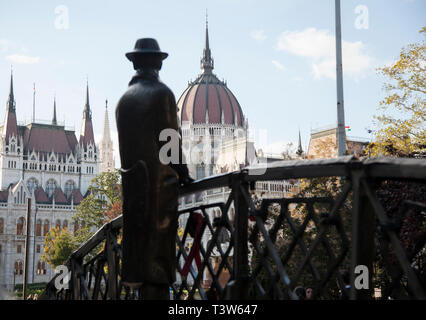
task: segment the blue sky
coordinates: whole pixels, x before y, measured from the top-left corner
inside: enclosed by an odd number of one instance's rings
[[[297,141],[299,127],[304,147],[308,145],[310,130],[336,123],[336,92],[334,56],[334,0],[279,0],[275,1],[239,0],[197,1],[193,0],[167,1],[35,1],[5,0],[0,2],[0,103],[0,118],[4,119],[5,107],[9,89],[10,69],[13,64],[18,121],[30,120],[32,112],[33,82],[36,82],[36,119],[52,119],[53,97],[56,93],[58,120],[79,131],[85,99],[85,84],[88,76],[95,134],[99,138],[102,131],[106,98],[109,102],[110,119],[114,138],[116,134],[114,110],[119,98],[125,90],[134,70],[124,54],[132,49],[137,38],[155,37],[163,50],[169,53],[160,75],[178,99],[189,81],[200,73],[199,63],[204,43],[205,13],[208,8],[210,43],[217,77],[224,79],[239,101],[256,139],[256,132],[267,129],[267,142],[255,147],[277,152],[289,141]],[[398,57],[401,47],[421,40],[418,32],[426,23],[426,0],[342,0],[342,30],[345,110],[346,124],[352,127],[351,135],[369,138],[366,128],[373,128],[372,118],[383,95],[383,78],[377,75],[375,69],[391,62]],[[66,11],[68,18],[68,28],[62,19]],[[368,19],[361,19],[368,9]],[[115,160],[119,166],[118,152]]]

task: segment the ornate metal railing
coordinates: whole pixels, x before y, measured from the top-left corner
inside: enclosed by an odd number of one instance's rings
[[[172,299],[299,299],[296,288],[300,286],[313,288],[312,299],[369,299],[375,296],[374,289],[380,289],[381,299],[426,299],[426,283],[424,268],[426,250],[425,195],[420,192],[420,199],[403,199],[399,202],[397,214],[389,215],[385,208],[388,204],[379,199],[377,190],[387,190],[383,183],[393,181],[425,188],[426,176],[426,161],[419,159],[368,159],[360,161],[351,156],[334,159],[290,161],[270,164],[266,167],[250,167],[238,172],[228,173],[199,180],[180,190],[181,197],[218,188],[229,188],[223,201],[182,209],[179,213],[180,228],[176,239],[178,268],[176,281],[171,288]],[[67,263],[71,276],[67,289],[57,289],[57,276],[51,280],[41,298],[62,299],[143,299],[143,292],[133,291],[121,284],[120,277],[121,254],[119,241],[122,223],[121,216],[105,225],[89,240],[71,255]],[[286,180],[296,181],[301,186],[307,181],[320,187],[330,185],[328,193],[311,191],[277,198],[256,197],[252,189],[257,181]],[[403,240],[407,234],[401,231],[406,217],[416,215],[416,231],[410,235],[409,246]],[[367,268],[367,279],[360,277],[363,266]]]

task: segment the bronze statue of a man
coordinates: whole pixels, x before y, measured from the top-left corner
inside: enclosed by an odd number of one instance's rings
[[[159,71],[168,53],[161,52],[156,39],[144,38],[137,40],[133,51],[126,54],[127,58],[132,61],[136,73],[131,80],[128,89],[120,99],[116,109],[116,116],[122,172],[123,214],[122,264],[122,281],[125,285],[135,288],[142,288],[143,299],[169,299],[169,286],[175,281],[176,269],[176,247],[178,192],[179,184],[186,184],[193,180],[189,176],[187,167],[183,160],[177,117],[177,108],[174,95],[166,85],[159,81]],[[168,165],[163,164],[160,158],[160,151],[167,144],[179,152],[179,158]],[[178,138],[167,141],[160,141],[160,133],[165,129],[173,129]]]

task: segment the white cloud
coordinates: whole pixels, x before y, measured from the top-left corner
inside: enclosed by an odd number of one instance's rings
[[[20,64],[32,64],[37,63],[41,60],[40,59],[39,57],[34,57],[18,54],[12,54],[14,55],[10,55],[6,56],[6,59],[12,62]]]
[[[284,70],[286,69],[285,66],[284,66],[279,62],[275,60],[272,60],[273,65],[278,69],[280,70]]]
[[[295,55],[306,57],[311,63],[313,75],[317,79],[324,77],[335,79],[336,68],[335,55],[335,36],[331,34],[328,30],[318,30],[315,28],[308,28],[302,31],[285,31],[278,37],[277,50],[289,52]],[[366,54],[365,45],[360,41],[351,42],[342,40],[343,64],[343,68],[344,74],[357,78],[364,75],[365,71],[372,69],[373,58]]]
[[[250,34],[251,37],[259,43],[265,41],[267,37],[264,32],[263,30],[253,30]]]

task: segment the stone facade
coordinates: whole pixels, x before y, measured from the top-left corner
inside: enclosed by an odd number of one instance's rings
[[[13,77],[11,76],[9,99],[7,103],[5,121],[0,128],[0,255],[0,285],[10,289],[23,282],[26,230],[26,218],[28,199],[31,199],[30,223],[29,260],[28,283],[46,282],[55,274],[47,263],[41,260],[44,244],[44,236],[52,226],[74,230],[79,227],[73,225],[72,220],[76,207],[87,192],[90,182],[98,173],[98,152],[94,139],[88,88],[84,110],[82,131],[78,142],[74,131],[56,122],[56,101],[54,105],[54,115],[51,123],[31,123],[24,125],[18,125],[13,90]]]

